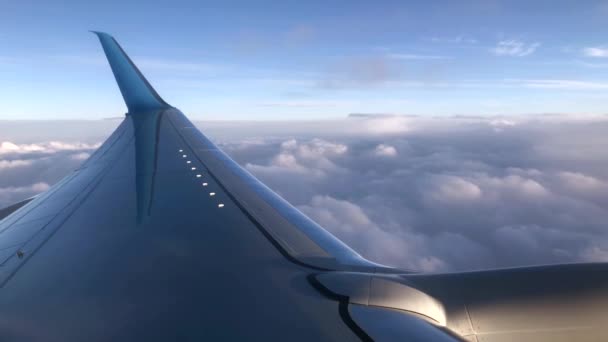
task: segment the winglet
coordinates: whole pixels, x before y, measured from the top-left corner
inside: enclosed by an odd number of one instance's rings
[[[98,36],[121,92],[130,114],[138,112],[143,112],[171,107],[158,94],[124,51],[113,37],[107,33],[90,31]]]

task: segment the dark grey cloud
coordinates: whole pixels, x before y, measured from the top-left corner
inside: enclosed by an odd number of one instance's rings
[[[477,117],[426,118],[416,117],[367,116],[327,121],[257,123],[251,122],[203,122],[198,126],[242,165],[308,215],[365,256],[375,261],[405,268],[432,271],[459,270],[574,261],[608,261],[608,236],[606,223],[608,216],[608,117],[566,117],[554,116]],[[56,140],[62,143],[51,143],[40,139],[2,145],[0,156],[0,204],[7,204],[44,189],[75,167],[99,141]],[[101,128],[90,128],[101,133]]]

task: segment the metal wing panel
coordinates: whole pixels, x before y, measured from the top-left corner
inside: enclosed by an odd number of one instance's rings
[[[377,269],[390,269],[387,267],[373,263],[363,258],[353,250],[299,211],[267,187],[248,172],[241,167],[217,147],[206,137],[180,112],[176,110],[169,110],[168,116],[185,142],[194,152],[207,171],[236,202],[272,238],[285,253],[305,264],[324,269],[359,270],[373,271]]]
[[[608,264],[604,263],[594,264],[570,264],[527,267],[470,272],[441,274],[422,274],[401,276],[402,280],[438,299],[444,305],[447,315],[447,327],[463,336],[474,336],[480,341],[606,341],[608,318],[605,311],[608,306]]]
[[[28,235],[46,222],[46,226],[22,247],[24,254],[23,258],[12,256],[0,269],[12,270],[9,279],[3,274],[4,281],[0,290],[0,339],[35,337],[29,340],[59,341],[76,340],[130,340],[229,339],[236,340],[251,339],[350,340],[357,338],[338,315],[337,302],[328,300],[309,285],[307,279],[310,269],[284,258],[248,217],[205,171],[205,167],[195,159],[194,155],[163,112],[145,118],[128,116],[119,141],[108,140],[112,146],[105,151],[105,158],[75,172],[73,176],[41,198],[40,207],[48,200],[71,196],[77,186],[82,191],[57,213],[26,222]]]
[[[98,184],[102,176],[117,156],[121,146],[127,143],[121,131],[125,130],[122,126],[104,143],[93,157],[84,165],[67,176],[48,190],[0,222],[0,286],[6,283],[43,243],[54,234],[81,204]]]

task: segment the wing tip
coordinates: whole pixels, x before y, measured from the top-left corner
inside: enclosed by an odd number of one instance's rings
[[[114,37],[110,34],[102,31],[92,30],[87,31],[94,34],[98,37],[105,37],[112,38]]]
[[[130,113],[134,112],[145,111],[152,109],[171,108],[158,94],[120,46],[114,37],[106,32],[91,30],[88,31],[96,35],[99,39],[115,77],[124,99]]]

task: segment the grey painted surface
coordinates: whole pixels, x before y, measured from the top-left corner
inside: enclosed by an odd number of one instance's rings
[[[604,341],[608,339],[608,264],[576,264],[543,266],[448,274],[424,275],[408,275],[401,277],[410,284],[439,300],[445,307],[448,327],[461,335],[476,335],[479,341]]]
[[[459,337],[453,335],[446,331],[437,328],[434,324],[427,321],[423,318],[410,314],[406,314],[401,311],[381,308],[380,307],[359,305],[351,305],[349,310],[355,321],[375,339],[379,341],[397,341],[420,342],[434,341],[441,342],[451,342],[462,341]]]
[[[12,256],[13,264],[4,266],[6,271],[0,295],[0,339],[55,341],[80,340],[125,340],[264,339],[281,339],[288,335],[298,339],[352,340],[355,336],[338,315],[338,303],[324,297],[309,284],[305,277],[312,271],[285,259],[212,179],[195,177],[205,170],[197,161],[189,164],[183,154],[192,154],[167,119],[160,115],[155,162],[149,163],[148,151],[138,149],[137,125],[144,124],[128,117],[116,136],[73,176],[45,197],[32,201],[29,213],[14,219],[10,229],[23,230],[24,225],[30,227],[28,239],[44,234],[44,241],[29,248],[28,241],[23,245],[24,257]],[[72,205],[60,200],[72,197],[71,186],[86,188]],[[78,175],[90,175],[92,179],[80,180]],[[209,184],[206,188],[200,184],[203,179]],[[37,214],[35,221],[27,216]]]

